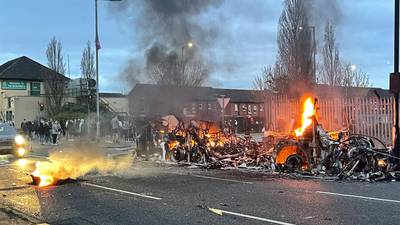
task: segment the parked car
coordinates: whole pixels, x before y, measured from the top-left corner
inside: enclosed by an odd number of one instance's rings
[[[29,143],[22,135],[18,134],[17,130],[12,126],[9,124],[4,123],[0,123],[0,154],[12,154],[17,157],[22,157],[26,155],[30,150],[31,152],[31,146]]]

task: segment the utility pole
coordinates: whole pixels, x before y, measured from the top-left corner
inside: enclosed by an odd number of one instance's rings
[[[399,0],[394,0],[395,2],[394,26],[394,72],[390,74],[390,91],[394,94],[395,100],[395,106],[394,125],[395,133],[393,146],[393,152],[394,156],[399,157],[400,149],[400,139],[399,135],[400,130],[399,123],[399,101],[400,85],[399,62],[399,25],[400,19],[399,15],[400,7]]]
[[[100,100],[99,93],[99,71],[98,56],[98,52],[101,47],[100,44],[98,32],[98,0],[95,0],[95,42],[96,50],[95,54],[96,68],[96,140],[99,140],[100,136],[100,119],[99,104]],[[103,1],[114,2],[119,2],[123,0],[105,0]]]
[[[96,50],[95,54],[96,68],[96,140],[99,140],[100,136],[100,121],[99,102],[99,73],[98,56],[99,46],[98,27],[98,0],[95,0],[95,32]]]

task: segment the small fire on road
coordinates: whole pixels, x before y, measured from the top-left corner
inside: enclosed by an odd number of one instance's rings
[[[40,187],[47,186],[53,184],[54,180],[54,178],[52,176],[48,175],[44,175],[40,174],[40,172],[36,169],[32,174],[33,183],[34,185],[38,185]]]
[[[72,149],[68,149],[51,153],[49,157],[49,161],[40,161],[36,162],[34,170],[31,175],[33,181],[32,184],[42,187],[67,183],[70,181],[74,181],[78,178],[83,176],[89,173],[96,172],[104,175],[105,174],[119,173],[131,166],[133,162],[133,157],[130,155],[126,155],[115,158],[110,157],[104,152],[98,149],[84,149],[81,147]]]

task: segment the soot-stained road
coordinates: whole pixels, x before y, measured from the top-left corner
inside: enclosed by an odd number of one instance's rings
[[[27,184],[32,180],[29,175],[34,169],[34,162],[46,159],[46,154],[32,154],[25,159],[15,159],[10,156],[0,156],[0,196],[2,204],[40,221],[52,224],[219,224],[364,224],[398,224],[400,220],[400,185],[396,183],[374,183],[338,182],[318,180],[281,178],[276,175],[265,173],[247,172],[232,170],[207,170],[150,162],[135,162],[129,170],[122,173],[105,176],[97,174],[89,174],[80,182],[41,188]]]

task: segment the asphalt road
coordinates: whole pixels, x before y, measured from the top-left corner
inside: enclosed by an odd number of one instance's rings
[[[183,167],[152,162],[137,162],[128,170],[123,173],[106,176],[95,174],[88,175],[80,182],[41,188],[27,184],[31,181],[29,174],[34,168],[34,162],[46,159],[46,154],[33,154],[24,160],[17,160],[10,156],[0,156],[0,203],[39,220],[51,224],[211,224],[369,224],[400,224],[400,183],[369,183],[324,181],[320,180],[283,178],[277,175],[233,170],[207,170]]]

